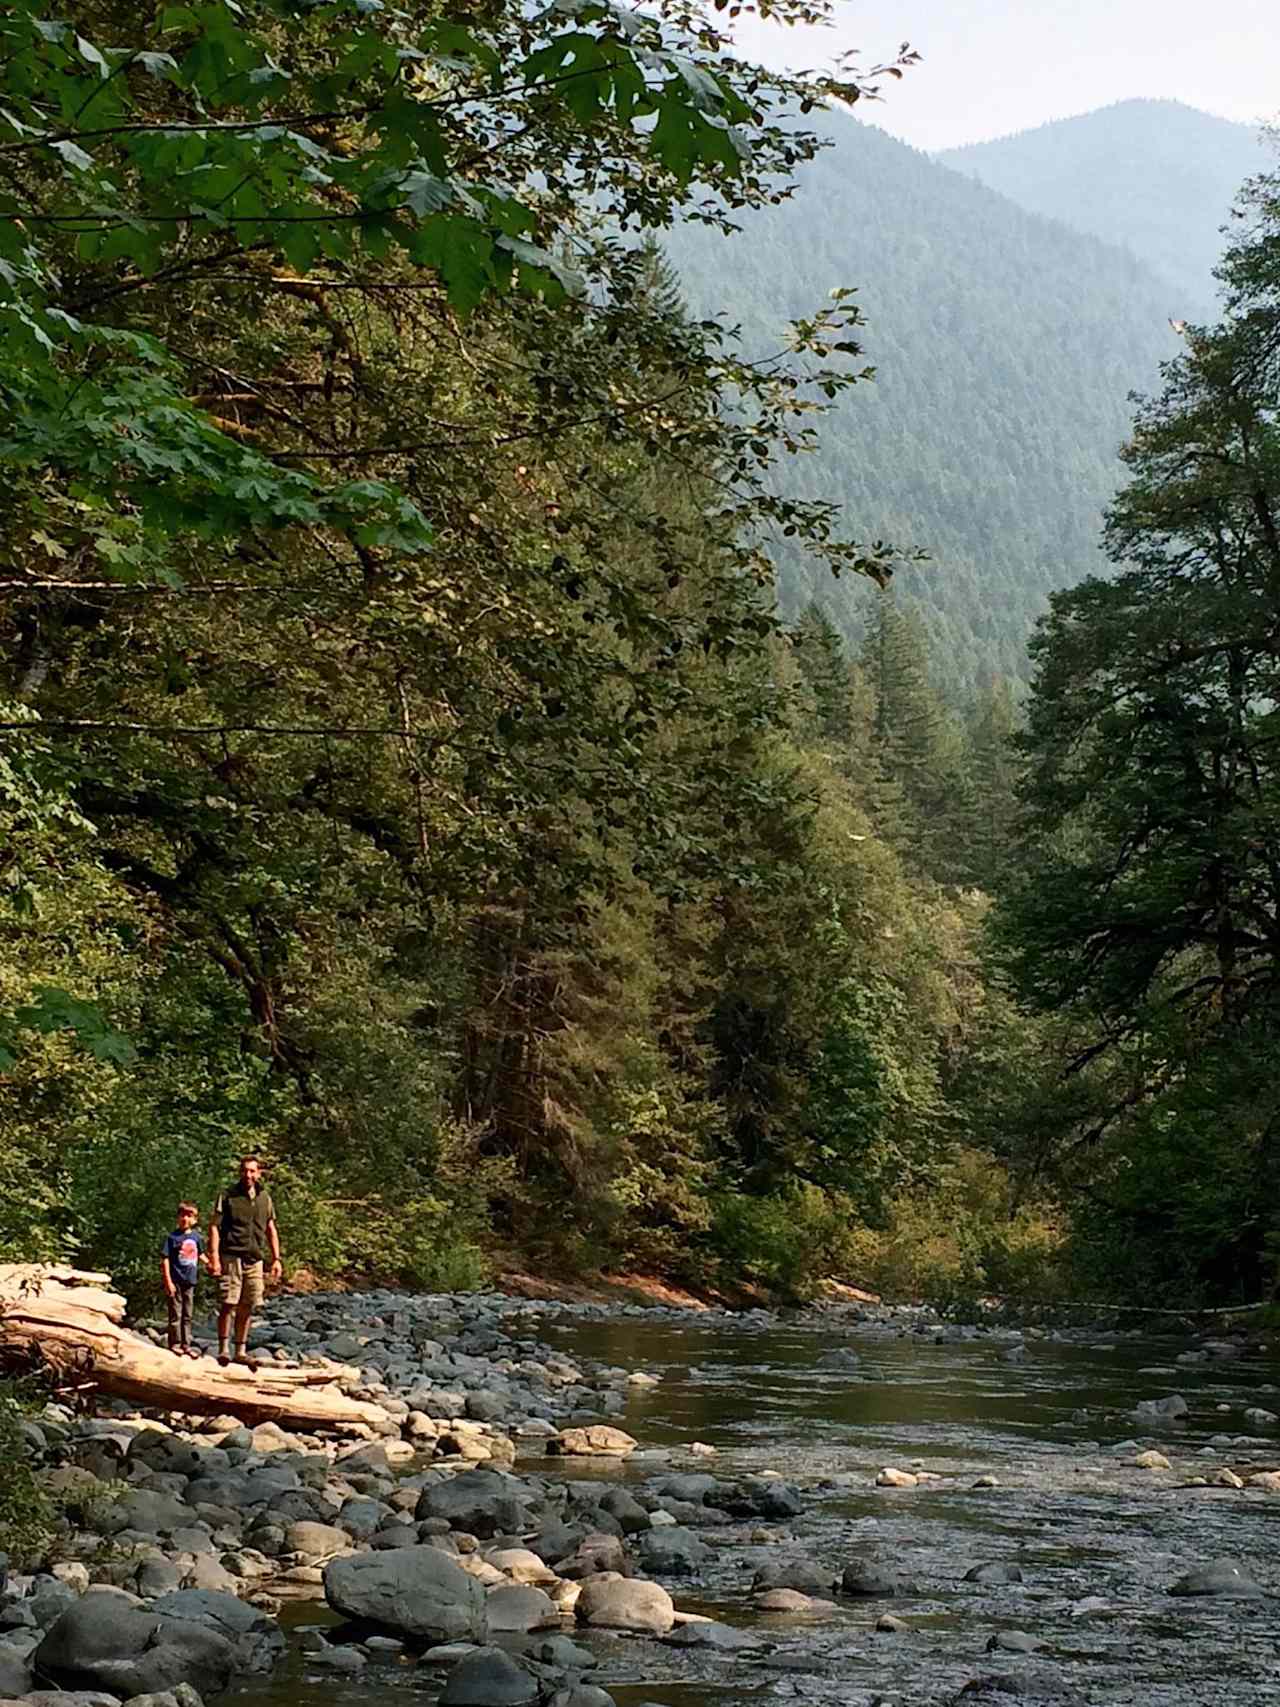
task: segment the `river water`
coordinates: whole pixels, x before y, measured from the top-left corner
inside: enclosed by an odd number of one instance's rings
[[[711,1707],[795,1701],[858,1707],[973,1701],[1186,1707],[1280,1703],[1280,1496],[1188,1483],[1225,1465],[1242,1474],[1280,1466],[1280,1429],[1247,1429],[1244,1408],[1280,1409],[1280,1357],[1265,1348],[1187,1368],[1173,1362],[1188,1341],[1029,1339],[1021,1362],[1006,1361],[1010,1340],[981,1334],[968,1340],[817,1315],[767,1321],[716,1316],[557,1317],[550,1308],[544,1320],[522,1316],[520,1328],[573,1355],[661,1376],[659,1386],[635,1395],[620,1422],[647,1449],[664,1449],[666,1462],[638,1457],[588,1472],[639,1483],[671,1466],[729,1476],[777,1472],[806,1491],[806,1513],[794,1520],[698,1532],[716,1551],[701,1576],[667,1581],[678,1606],[755,1632],[762,1646],[730,1657],[672,1649],[642,1638],[593,1638],[601,1683],[623,1707]],[[751,1604],[751,1577],[765,1561],[801,1554],[838,1574],[856,1560],[894,1573],[900,1592],[884,1600],[847,1602],[811,1617],[760,1614]],[[311,1676],[297,1653],[285,1674],[244,1696],[239,1707],[402,1707],[438,1681],[428,1668],[370,1671],[353,1681]],[[1264,1591],[1262,1598],[1174,1598],[1167,1589],[1186,1572],[1218,1559],[1237,1563]],[[1130,1414],[1136,1402],[1176,1392],[1191,1404],[1187,1420],[1154,1433]],[[965,1581],[966,1571],[985,1562],[1019,1566],[1024,1580],[999,1587]],[[875,1472],[889,1465],[940,1477],[908,1490],[875,1487]],[[1043,1644],[1034,1654],[988,1650],[988,1643],[1014,1631]],[[1169,1472],[1135,1468],[1135,1453],[1154,1444],[1173,1462]],[[822,1367],[822,1359],[841,1346],[858,1354],[853,1368]],[[884,1611],[909,1626],[893,1634],[874,1628]],[[516,1471],[548,1474],[547,1459],[521,1461]],[[308,1607],[290,1611],[294,1624],[324,1617]],[[716,1449],[714,1459],[689,1454],[693,1441]]]

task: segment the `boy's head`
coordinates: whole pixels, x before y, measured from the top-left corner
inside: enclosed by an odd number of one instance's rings
[[[197,1206],[189,1202],[183,1202],[178,1205],[177,1216],[178,1229],[185,1231],[189,1229],[197,1223],[199,1218],[199,1212]]]

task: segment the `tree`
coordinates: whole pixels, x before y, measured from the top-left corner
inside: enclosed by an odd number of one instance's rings
[[[874,734],[883,771],[903,798],[905,844],[928,872],[941,881],[956,881],[965,875],[957,837],[965,790],[960,733],[930,680],[928,644],[919,617],[889,596],[878,599],[861,658],[874,698]]]
[[[969,713],[965,735],[965,766],[969,795],[969,808],[964,840],[967,869],[976,885],[992,893],[997,889],[1013,849],[1016,833],[1017,786],[1021,766],[1013,743],[1019,724],[1011,682],[999,677],[990,682]]]
[[[1280,1013],[1280,773],[1275,744],[1280,687],[1280,360],[1280,201],[1274,177],[1251,185],[1242,208],[1248,223],[1226,254],[1227,315],[1218,326],[1188,330],[1186,353],[1167,365],[1162,395],[1142,403],[1124,459],[1130,479],[1110,511],[1106,541],[1119,575],[1058,596],[1032,647],[1037,669],[1025,739],[1029,823],[1022,878],[1004,923],[1022,990],[1042,1008],[1063,1007],[1074,1019],[1069,1070],[1092,1086],[1092,1108],[1075,1122],[1072,1142],[1098,1180],[1110,1181],[1113,1212],[1155,1271],[1161,1267],[1229,1295],[1255,1290],[1274,1269],[1280,1099],[1256,1062],[1274,1059],[1274,1025]],[[1269,1181],[1266,1205],[1241,1189],[1242,1173]]]

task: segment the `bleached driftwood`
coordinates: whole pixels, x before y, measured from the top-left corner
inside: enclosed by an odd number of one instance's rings
[[[126,1300],[110,1289],[110,1277],[57,1265],[0,1265],[0,1351],[27,1355],[74,1375],[78,1390],[95,1389],[149,1408],[193,1414],[233,1415],[250,1425],[269,1420],[304,1429],[386,1425],[381,1408],[352,1398],[336,1382],[337,1369],[306,1369],[222,1367],[211,1357],[181,1359],[125,1326]]]

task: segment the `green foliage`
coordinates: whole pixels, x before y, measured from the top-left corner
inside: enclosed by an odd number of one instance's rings
[[[950,1306],[994,1295],[1033,1302],[1067,1295],[1077,1277],[1069,1265],[1061,1217],[1051,1206],[1017,1203],[1010,1174],[986,1152],[966,1148],[939,1169],[926,1190],[900,1194],[889,1202],[877,1225],[853,1230],[845,1254],[848,1276],[892,1299],[916,1299]]]
[[[437,1291],[478,1289],[489,1273],[481,1244],[486,1232],[487,1186],[492,1190],[498,1182],[482,1173],[470,1183],[471,1190],[448,1199],[424,1193],[412,1181],[402,1180],[384,1196],[353,1196],[351,1175],[338,1163],[324,1167],[313,1164],[303,1173],[285,1163],[272,1171],[272,1191],[278,1201],[281,1235],[293,1264],[323,1276],[360,1276],[385,1284]]]
[[[745,1279],[792,1300],[810,1296],[822,1278],[845,1270],[853,1206],[810,1185],[799,1184],[764,1197],[728,1192],[715,1199],[710,1244],[725,1279]]]
[[[644,1048],[627,1065],[611,1093],[612,1107],[605,1132],[617,1146],[618,1157],[608,1190],[612,1225],[608,1236],[618,1264],[695,1280],[701,1278],[699,1250],[713,1219],[708,1193],[714,1179],[714,1158],[723,1136],[723,1110],[705,1097],[693,1075],[676,1075],[655,1049]]]
[[[821,122],[832,146],[802,173],[793,197],[742,222],[742,235],[728,239],[686,224],[673,232],[665,245],[694,313],[723,311],[742,326],[746,349],[766,354],[784,321],[835,280],[855,280],[861,323],[853,330],[876,380],[842,397],[814,455],[788,470],[788,487],[848,507],[866,534],[929,553],[925,567],[900,562],[893,578],[900,605],[914,611],[927,629],[935,683],[954,709],[974,700],[991,677],[1027,680],[1026,636],[1053,591],[1104,569],[1099,526],[1117,483],[1116,448],[1127,433],[1130,392],[1153,384],[1158,362],[1177,348],[1167,317],[1187,312],[1176,292],[1131,252],[1029,212],[873,127],[834,113]],[[773,544],[783,610],[793,620],[815,601],[856,654],[879,609],[875,591],[854,578],[833,583],[806,561],[785,534]],[[1165,180],[1179,203],[1170,242],[1216,245],[1228,198],[1198,202],[1187,192],[1200,164],[1193,144]],[[1147,190],[1147,179],[1118,173],[1127,203]]]
[[[0,1383],[0,1539],[13,1567],[18,1568],[38,1555],[48,1537],[55,1514],[53,1505],[35,1475],[21,1431],[25,1409],[19,1392],[11,1383]]]
[[[1275,921],[1280,905],[1280,775],[1274,757],[1280,666],[1273,611],[1280,572],[1280,379],[1274,334],[1280,315],[1280,198],[1274,176],[1250,185],[1242,211],[1247,217],[1221,268],[1229,314],[1218,327],[1190,330],[1185,354],[1167,365],[1162,395],[1143,402],[1124,458],[1131,478],[1111,509],[1107,538],[1120,573],[1058,597],[1032,648],[1038,667],[1026,734],[1027,850],[999,922],[1008,961],[1026,998],[1061,1017],[1057,1040],[1068,1086],[1054,1117],[1052,1151],[1065,1178],[1090,1194],[1077,1233],[1089,1267],[1148,1290],[1243,1301],[1275,1286],[1277,1243],[1275,1036],[1280,960]]]
[[[210,1204],[244,1149],[266,1157],[288,1264],[424,1287],[478,1284],[496,1246],[557,1264],[655,1264],[689,1279],[742,1274],[797,1295],[843,1258],[851,1231],[929,1173],[970,1116],[946,1100],[971,1050],[995,1048],[974,951],[980,906],[942,886],[972,877],[956,849],[973,796],[1000,811],[999,732],[973,742],[936,697],[923,629],[883,604],[887,657],[857,664],[818,610],[787,635],[771,596],[769,541],[882,584],[898,553],[846,535],[829,495],[777,477],[804,466],[824,412],[862,377],[847,287],[745,355],[724,323],[689,310],[651,233],[691,213],[710,232],[782,200],[823,139],[793,123],[795,105],[860,95],[860,83],[763,74],[676,1],[640,18],[603,3],[454,15],[216,1],[135,21],[85,1],[55,22],[24,0],[0,18],[7,68],[0,223],[0,394],[5,406],[0,748],[1,1010],[0,1235],[5,1255],[76,1254],[148,1297],[177,1200]],[[782,19],[821,21],[823,6],[788,0]]]

